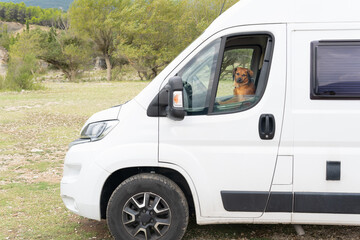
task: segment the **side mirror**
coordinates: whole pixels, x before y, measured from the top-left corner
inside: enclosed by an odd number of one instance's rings
[[[168,102],[168,107],[166,108],[167,116],[172,119],[175,120],[180,121],[178,120],[183,120],[185,116],[184,104],[183,91],[183,87],[182,78],[178,76],[173,77],[169,79],[168,88],[169,92],[168,97],[169,95]]]
[[[149,106],[147,110],[147,115],[150,117],[168,117],[173,120],[179,121],[184,119],[186,113],[184,109],[183,87],[182,78],[178,76],[173,76],[175,77],[170,78],[168,83],[165,86],[153,100]]]

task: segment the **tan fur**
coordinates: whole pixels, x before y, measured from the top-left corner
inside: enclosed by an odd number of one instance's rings
[[[244,95],[254,95],[255,93],[255,86],[253,82],[251,81],[250,77],[253,77],[254,72],[246,68],[238,67],[236,68],[235,68],[233,72],[234,86],[234,96],[233,98],[226,101],[220,103],[221,105],[226,104],[244,101],[245,100]]]
[[[233,73],[234,83],[234,95],[254,95],[255,93],[255,87],[250,78],[251,77],[253,76],[253,71],[250,70],[246,68],[236,67],[238,68],[235,68]]]

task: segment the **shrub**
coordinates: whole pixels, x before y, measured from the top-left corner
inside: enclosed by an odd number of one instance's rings
[[[39,89],[39,85],[34,83],[34,79],[37,69],[38,65],[38,61],[34,53],[37,51],[36,43],[38,42],[36,34],[26,33],[25,31],[20,37],[18,41],[14,44],[10,46],[9,57],[8,69],[7,73],[6,78],[3,84],[3,88],[19,91],[24,90],[30,90]]]

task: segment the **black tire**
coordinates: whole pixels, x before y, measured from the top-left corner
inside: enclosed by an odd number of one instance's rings
[[[166,240],[178,240],[182,239],[187,227],[189,215],[187,202],[183,192],[173,181],[161,175],[144,173],[136,175],[129,178],[119,185],[110,198],[107,209],[107,222],[111,233],[115,239],[122,240],[153,240],[157,239]]]

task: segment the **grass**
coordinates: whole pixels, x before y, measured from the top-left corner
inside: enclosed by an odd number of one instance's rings
[[[83,239],[84,236],[91,236],[91,233],[85,231],[80,234],[83,235],[78,237],[74,234],[74,230],[79,224],[71,220],[72,218],[69,214],[61,205],[61,201],[59,198],[59,188],[58,184],[53,184],[45,182],[37,183],[13,183],[5,185],[1,189],[1,197],[2,213],[1,220],[2,218],[1,229],[5,229],[0,234],[3,239],[7,238],[22,239]]]
[[[60,198],[59,187],[62,171],[63,162],[67,148],[67,144],[78,137],[81,126],[93,113],[124,102],[134,97],[148,82],[102,82],[68,83],[50,82],[44,83],[45,90],[18,93],[10,92],[0,92],[0,239],[111,239],[105,221],[98,222],[80,217],[68,211],[64,206]],[[291,225],[232,225],[198,226],[192,218],[184,239],[190,240],[277,239],[356,239],[360,237],[359,228],[355,227],[339,227],[305,226],[306,237],[297,237]]]
[[[62,166],[68,143],[77,138],[81,127],[85,123],[86,119],[96,112],[124,102],[132,98],[149,83],[147,82],[134,82],[119,82],[61,83],[56,82],[44,84],[46,89],[38,91],[8,92],[0,92],[0,231],[0,239],[87,239],[95,237],[99,239],[111,239],[105,222],[99,222],[84,219],[73,214],[66,210],[60,198],[59,187],[62,171]]]

